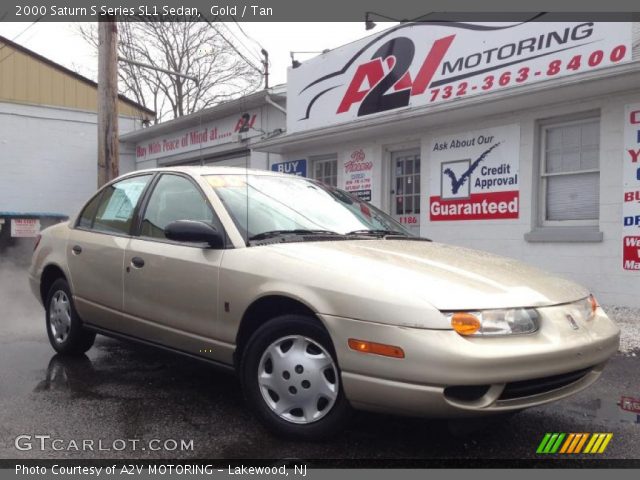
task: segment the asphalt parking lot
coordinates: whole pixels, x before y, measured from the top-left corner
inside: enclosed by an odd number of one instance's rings
[[[25,278],[14,271],[9,282],[8,268],[0,270],[0,292],[3,299],[0,329],[0,459],[44,458],[239,459],[523,459],[536,458],[535,449],[546,432],[613,432],[613,439],[601,458],[640,459],[640,416],[621,410],[618,404],[622,396],[640,398],[640,351],[628,351],[613,358],[599,381],[589,389],[564,401],[490,421],[453,423],[357,413],[341,435],[330,441],[318,443],[292,442],[274,438],[256,423],[245,405],[236,378],[202,363],[151,348],[100,337],[85,357],[71,359],[55,355],[47,341],[42,310],[27,290]],[[21,435],[49,435],[52,439],[105,441],[101,446],[110,450],[79,452],[60,442],[61,451],[48,448],[41,452],[36,441],[31,450],[17,450],[14,440]],[[194,441],[190,450],[151,450],[145,447],[151,439]],[[114,439],[140,439],[135,449],[113,450]]]

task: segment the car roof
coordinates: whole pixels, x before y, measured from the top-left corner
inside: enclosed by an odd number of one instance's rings
[[[292,175],[265,170],[244,168],[240,167],[216,166],[173,166],[171,167],[158,167],[133,171],[121,176],[120,178],[135,174],[143,173],[162,172],[179,172],[188,174],[192,176],[214,175],[218,174],[255,175],[282,177],[290,178]]]

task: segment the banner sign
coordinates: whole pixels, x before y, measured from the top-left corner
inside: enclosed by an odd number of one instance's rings
[[[346,45],[314,58],[288,71],[287,133],[339,124],[400,109],[434,104],[589,71],[631,60],[631,22],[531,22],[520,23],[472,23],[448,22],[404,23],[377,34]]]
[[[628,270],[635,270],[640,271],[640,103],[625,106],[623,164],[623,269]]]
[[[430,221],[513,219],[519,218],[519,164],[520,130],[519,125],[509,125],[479,131],[467,132],[455,135],[433,139],[430,145],[429,162],[431,166],[430,201]]]
[[[227,117],[212,123],[206,123],[201,126],[172,133],[145,141],[136,145],[136,161],[150,160],[197,150],[227,143],[238,142],[240,138],[247,138],[261,135],[259,110],[243,113],[239,115]]]
[[[307,159],[299,159],[272,164],[271,169],[274,172],[290,174],[305,177],[307,176]]]
[[[11,219],[11,237],[21,238],[22,237],[36,237],[39,233],[41,228],[39,219]]]
[[[371,201],[373,180],[373,161],[366,154],[367,150],[360,148],[353,150],[343,161],[344,177],[344,190],[351,193],[363,201]]]

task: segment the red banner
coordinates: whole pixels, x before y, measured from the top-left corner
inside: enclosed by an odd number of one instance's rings
[[[626,270],[640,270],[640,236],[627,236],[623,238],[623,268]]]
[[[513,219],[518,218],[519,212],[519,191],[501,191],[499,192],[481,193],[471,194],[469,198],[449,200],[442,200],[439,195],[430,197],[430,221],[469,220]]]

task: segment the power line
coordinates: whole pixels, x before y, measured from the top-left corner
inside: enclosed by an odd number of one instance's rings
[[[35,21],[30,24],[23,30],[11,39],[13,41],[14,41],[22,35],[37,23],[44,17],[42,16],[38,18]]]
[[[42,16],[41,16],[29,25],[19,33],[10,40],[13,42],[27,31],[43,18]],[[11,53],[4,58],[0,60],[0,64],[6,60],[15,54],[17,50],[14,49]],[[9,45],[5,44],[1,46],[0,47],[0,51],[1,51]]]
[[[231,15],[231,17],[240,31],[241,31],[243,35],[251,41],[255,43],[261,50],[266,50],[263,45],[252,37],[247,34],[240,24],[236,19],[235,16]]]
[[[253,59],[258,60],[256,61],[261,62],[262,60],[260,56],[241,41],[235,33],[229,28],[225,22],[221,22],[222,24],[229,33],[235,38],[238,43],[244,47],[247,51],[248,52],[253,55]]]
[[[211,28],[215,30],[230,47],[252,68],[262,75],[265,73],[262,70],[254,65],[250,60],[246,58],[246,56],[239,51],[235,45],[231,42],[214,26],[210,20],[204,17],[206,22],[208,23]]]

